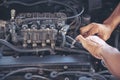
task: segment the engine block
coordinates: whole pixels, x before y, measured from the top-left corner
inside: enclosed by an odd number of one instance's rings
[[[1,0],[0,3],[0,80],[117,80],[107,69],[103,62],[100,60],[96,59],[92,56],[90,54],[82,45],[81,43],[75,40],[76,36],[80,34],[80,28],[87,25],[92,22],[101,22],[106,18],[107,18],[112,11],[111,10],[115,8],[116,7],[114,7],[117,2],[118,5],[119,0],[111,0],[107,1],[97,0]],[[113,32],[111,38],[107,43],[114,46],[120,50],[119,41],[120,43],[120,32],[118,28],[117,31]]]
[[[39,13],[20,13],[20,14],[15,17],[17,18],[11,17],[15,20],[9,24],[7,25],[9,25],[12,37],[12,41],[15,42],[21,41],[22,38],[23,46],[24,47],[28,47],[26,46],[30,44],[33,47],[41,46],[44,47],[48,45],[50,45],[53,49],[55,46],[57,38],[57,34],[59,33],[65,35],[63,34],[67,31],[66,29],[68,25],[66,25],[66,21],[62,18],[66,18],[67,17],[65,13],[41,13],[43,14]],[[17,32],[16,27],[14,23],[15,22],[18,26],[20,30],[18,30],[18,32]],[[19,32],[20,32],[19,34],[17,33]],[[16,13],[11,13],[14,14]]]

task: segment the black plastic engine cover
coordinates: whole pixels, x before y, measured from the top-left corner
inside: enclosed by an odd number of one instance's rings
[[[82,70],[89,70],[91,66],[90,64],[90,60],[89,56],[83,55],[72,55],[66,56],[54,55],[50,55],[48,56],[41,57],[33,56],[25,56],[17,58],[11,57],[2,57],[0,60],[0,69],[4,68],[13,67],[24,67],[28,66],[31,67],[35,66],[40,67],[50,67],[54,69],[60,67],[61,67],[62,70],[64,68],[64,66],[68,66],[68,70],[70,67],[71,69],[75,67],[77,68],[77,67]]]

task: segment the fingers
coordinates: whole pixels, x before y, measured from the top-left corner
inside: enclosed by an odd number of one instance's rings
[[[90,29],[87,33],[87,37],[91,35],[93,35],[98,34],[99,30],[98,32],[98,27],[94,26],[92,26],[94,27]]]
[[[90,36],[85,39],[89,40],[97,45],[105,45],[106,44],[105,41],[97,36]]]
[[[86,35],[84,34],[86,33],[94,26],[90,24],[81,28],[80,27],[80,32],[82,35]]]
[[[91,54],[92,55],[98,59],[101,59],[102,58],[100,54],[101,52],[101,48],[103,45],[107,45],[106,44],[103,40],[96,36],[90,36],[86,38],[85,39],[82,35],[78,35],[76,38],[76,40],[80,41],[85,49],[89,51]]]
[[[80,43],[85,43],[86,42],[85,38],[81,35],[78,35],[76,38],[76,40],[82,42]]]
[[[91,23],[93,24],[90,24],[84,27],[80,28],[80,33],[85,37],[89,37],[87,36],[93,35],[98,33],[98,28],[96,23]]]
[[[104,35],[98,35],[99,37],[105,41],[107,41],[110,37],[110,35],[109,35],[105,34],[107,35],[102,36]]]

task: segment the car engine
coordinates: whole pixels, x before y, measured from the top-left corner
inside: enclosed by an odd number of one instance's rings
[[[110,0],[108,1],[100,0],[48,0],[1,0],[0,3],[0,13],[1,11],[0,18],[0,80],[118,80],[109,72],[104,64],[104,62],[97,59],[90,55],[88,51],[83,48],[82,44],[76,41],[75,39],[78,34],[80,34],[79,29],[84,26],[92,22],[97,22],[102,23],[112,12],[119,2],[119,0],[118,1]],[[120,31],[119,26],[113,33],[107,43],[114,47],[115,47],[120,50],[120,45],[119,47],[120,41]]]

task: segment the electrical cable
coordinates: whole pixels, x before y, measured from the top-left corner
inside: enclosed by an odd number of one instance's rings
[[[76,47],[80,49],[85,50],[80,42],[76,41],[76,40],[69,36],[66,36],[66,41],[70,43],[71,44],[71,48],[74,47]]]
[[[96,79],[97,78],[103,80],[107,80],[104,76],[96,73],[96,75],[95,73],[92,77]]]
[[[51,80],[51,79],[38,75],[33,75],[30,77],[35,78],[37,78],[45,80]]]
[[[1,80],[3,80],[12,75],[17,73],[27,71],[32,71],[30,70],[35,71],[43,70],[48,71],[53,71],[53,70],[41,68],[32,67],[30,68],[24,68],[12,71],[1,78]]]
[[[53,77],[55,77],[53,78],[60,76],[61,75],[68,74],[66,75],[70,74],[74,74],[73,75],[77,74],[85,76],[89,76],[93,78],[98,77],[104,79],[102,80],[107,80],[105,77],[97,73],[84,72],[78,71],[66,71],[62,72],[56,72],[56,75],[55,73]],[[13,71],[5,75],[5,76],[0,79],[3,80],[12,75],[20,72],[23,72],[28,71],[26,72],[31,71],[29,72],[33,71],[37,71],[41,70],[46,71],[51,71],[49,72],[53,71],[53,70],[41,68],[32,67],[30,68],[24,68],[16,70]],[[47,80],[51,80],[50,79],[42,76],[37,75],[33,75],[30,77],[34,77]],[[105,70],[105,72],[106,72],[106,71]]]
[[[18,4],[26,6],[32,6],[44,3],[49,2],[47,0],[45,1],[40,1],[33,3],[29,4],[31,3],[26,3],[19,1],[6,1],[0,4],[0,6],[2,6],[6,4],[8,5],[13,4]]]
[[[107,70],[103,70],[105,71],[96,72],[99,74],[102,74],[111,73]]]
[[[61,75],[69,74],[73,74],[73,75],[77,74],[85,76],[89,76],[93,78],[94,77],[98,77],[103,79],[101,80],[107,80],[105,77],[97,73],[84,72],[78,71],[64,71],[62,72],[56,72],[58,73],[54,74],[54,77],[57,77]]]

